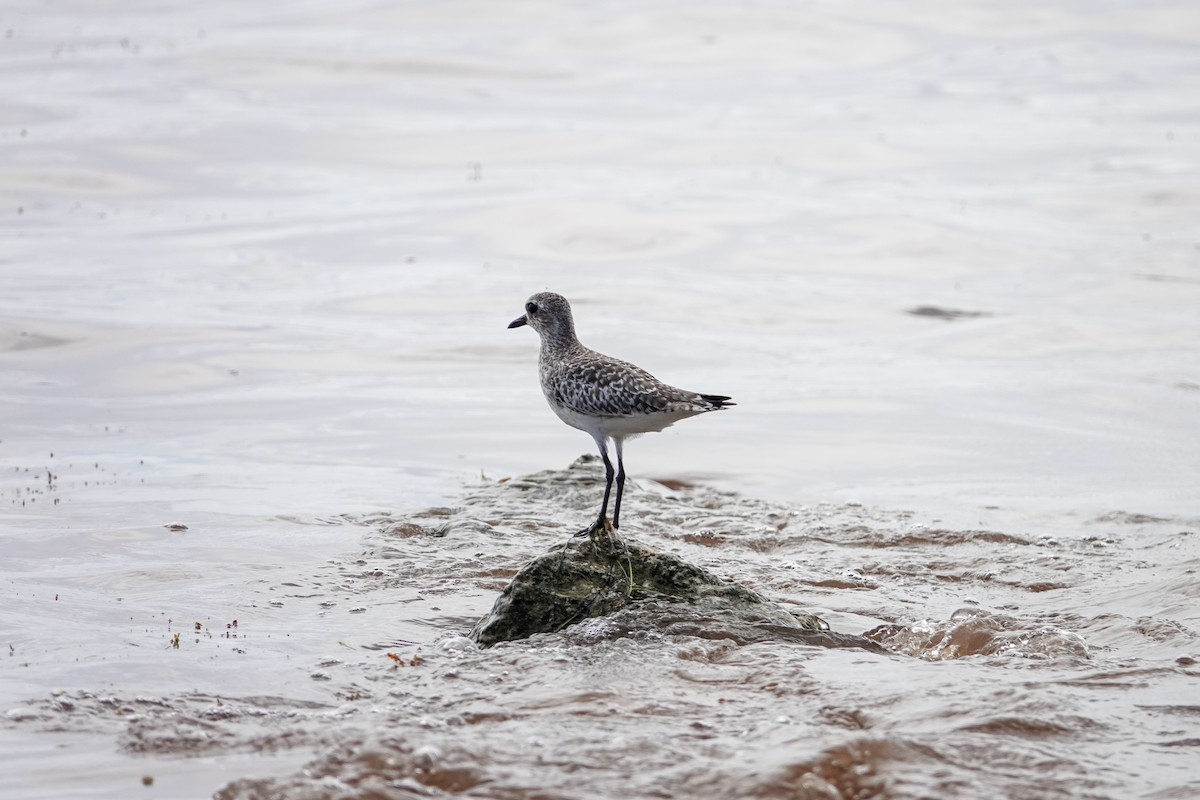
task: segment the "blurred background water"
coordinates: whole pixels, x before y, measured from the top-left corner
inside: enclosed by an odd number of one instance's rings
[[[548,412],[537,385],[535,336],[505,329],[530,293],[550,288],[571,298],[584,343],[641,365],[671,384],[736,397],[738,409],[633,442],[627,463],[632,477],[689,480],[793,505],[855,502],[914,511],[937,523],[1085,534],[1089,521],[1113,513],[1194,529],[1200,491],[1200,11],[1188,3],[656,3],[93,2],[8,2],[0,24],[0,542],[6,663],[0,698],[8,706],[58,687],[169,688],[224,680],[247,692],[262,682],[234,663],[166,671],[159,650],[181,618],[230,623],[254,581],[356,549],[360,530],[307,524],[337,514],[450,505],[478,481],[567,464],[592,444]],[[281,667],[295,643],[262,654],[282,689],[314,697],[308,674]],[[306,625],[303,613],[289,623],[322,644],[345,632]],[[137,631],[153,630],[155,652],[127,658]],[[173,768],[220,785],[194,761]]]

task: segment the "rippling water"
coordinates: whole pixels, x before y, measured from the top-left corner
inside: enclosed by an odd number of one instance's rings
[[[271,777],[234,779],[217,797],[405,797],[463,793],[489,797],[977,797],[1188,796],[1195,792],[1200,713],[1194,701],[1196,632],[1180,622],[1196,608],[1197,519],[1151,520],[1120,515],[1086,521],[1087,534],[946,530],[901,513],[855,505],[783,506],[702,488],[674,489],[645,480],[628,495],[638,540],[674,551],[801,610],[818,613],[839,632],[868,632],[887,652],[817,647],[788,641],[738,641],[719,628],[667,634],[602,618],[481,652],[462,635],[521,564],[562,539],[595,504],[595,459],[565,470],[479,486],[455,504],[403,515],[375,513],[293,521],[292,525],[339,531],[360,549],[307,568],[278,569],[238,587],[237,621],[140,619],[102,657],[138,671],[172,670],[147,686],[109,675],[46,694],[9,712],[11,731],[98,733],[138,760],[125,771],[168,772],[232,758],[235,773],[252,753],[274,762],[310,758],[303,770],[276,767]],[[140,660],[119,652],[131,646],[150,650]],[[114,781],[92,789],[100,795],[122,788]],[[162,575],[152,590],[162,602]]]
[[[0,501],[1,795],[17,797],[659,797],[1200,797],[1200,707],[1196,698],[1200,519],[1200,106],[1200,13],[1187,4],[931,2],[853,5],[335,3],[14,3],[0,21]],[[626,532],[881,644],[885,653],[641,631],[605,619],[481,652],[461,638],[523,562],[557,544],[593,512],[601,489],[587,438],[558,424],[539,397],[534,336],[504,329],[529,294],[548,287],[573,299],[582,340],[690,389],[734,395],[739,407],[630,444]]]

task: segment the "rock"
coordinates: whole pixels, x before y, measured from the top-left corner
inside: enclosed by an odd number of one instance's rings
[[[592,635],[625,636],[635,631],[653,631],[663,635],[690,635],[708,638],[731,638],[739,643],[783,639],[833,647],[857,647],[882,652],[878,644],[862,637],[833,633],[822,619],[808,614],[797,614],[751,590],[673,556],[629,541],[625,552],[615,556],[585,540],[558,547],[530,561],[514,577],[497,600],[490,614],[476,624],[469,636],[481,646],[522,639],[538,633],[556,632],[591,618],[605,617],[606,626],[589,628]]]

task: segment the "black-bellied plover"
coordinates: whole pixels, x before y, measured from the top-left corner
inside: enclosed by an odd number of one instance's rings
[[[623,445],[627,438],[663,429],[682,419],[734,405],[728,396],[705,394],[679,389],[663,383],[635,365],[601,354],[582,345],[576,337],[571,309],[567,300],[558,293],[544,292],[531,296],[525,305],[525,314],[509,323],[509,329],[529,325],[539,334],[541,341],[539,364],[542,389],[552,410],[564,423],[591,434],[605,466],[606,485],[598,520],[575,535],[579,537],[608,533],[616,541],[624,482]],[[607,509],[615,476],[616,492],[611,529],[606,526]],[[615,473],[608,452],[608,440],[614,444],[618,467]]]

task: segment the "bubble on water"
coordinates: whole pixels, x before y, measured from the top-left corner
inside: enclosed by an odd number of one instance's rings
[[[422,769],[431,769],[441,757],[441,752],[437,747],[430,745],[425,745],[416,749],[412,755],[412,762],[415,767]]]
[[[18,708],[10,709],[5,715],[8,720],[16,722],[27,721],[36,719],[41,716],[36,710],[27,708]]]
[[[437,651],[444,654],[452,655],[461,654],[478,650],[478,645],[468,638],[460,635],[450,635],[438,641],[436,647]]]

